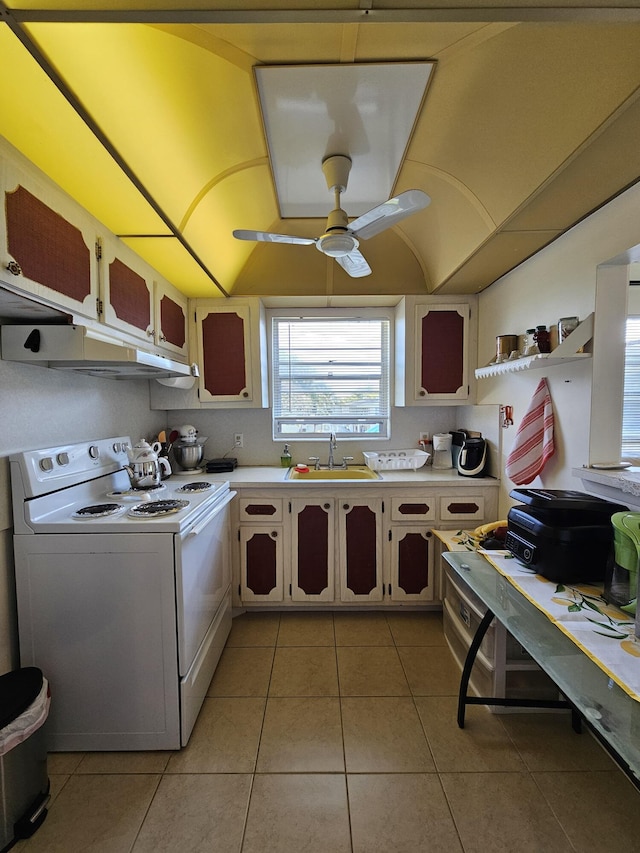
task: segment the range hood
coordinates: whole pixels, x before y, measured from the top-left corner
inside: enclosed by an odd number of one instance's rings
[[[78,325],[10,325],[0,327],[2,359],[32,364],[112,379],[145,379],[154,378],[160,380],[183,376],[190,385],[197,374],[197,367],[184,364],[166,357],[144,351],[102,334],[100,330]]]

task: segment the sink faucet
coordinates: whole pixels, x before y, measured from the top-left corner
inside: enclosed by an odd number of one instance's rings
[[[333,451],[337,448],[337,444],[336,437],[334,433],[330,433],[329,442],[328,469],[331,470],[334,468],[334,462]]]

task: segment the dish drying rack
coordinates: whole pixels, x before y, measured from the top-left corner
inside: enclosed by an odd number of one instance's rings
[[[381,452],[364,452],[363,455],[367,467],[375,471],[388,470],[416,470],[424,465],[431,454],[424,451],[415,449],[407,449],[405,450],[396,450]]]

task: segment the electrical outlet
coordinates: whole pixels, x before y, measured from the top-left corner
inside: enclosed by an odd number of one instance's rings
[[[420,441],[429,442],[430,440],[430,434],[427,432],[420,432]]]
[[[241,433],[236,433],[234,439],[234,447],[239,448],[243,448],[243,434]]]

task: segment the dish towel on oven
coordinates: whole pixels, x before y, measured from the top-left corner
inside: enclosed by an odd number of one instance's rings
[[[505,474],[517,485],[529,484],[542,470],[547,461],[555,453],[554,436],[554,417],[552,403],[546,379],[542,378],[533,396],[531,403],[518,428],[513,447],[506,461]]]

